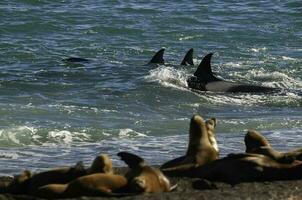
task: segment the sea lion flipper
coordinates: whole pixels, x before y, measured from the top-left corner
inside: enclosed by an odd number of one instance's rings
[[[163,48],[161,49],[157,52],[155,54],[149,62],[150,64],[154,63],[152,64],[164,64],[164,60],[163,57],[165,49]]]
[[[169,191],[173,191],[177,189],[176,188],[178,187],[178,184],[175,184],[171,186]]]
[[[193,48],[191,48],[186,54],[181,63],[181,65],[189,65],[187,64],[191,65],[194,65],[193,60]]]
[[[140,157],[134,154],[127,152],[120,152],[117,154],[121,159],[122,160],[130,167],[128,168],[132,168],[131,169],[141,166],[144,166],[146,164],[143,158]]]

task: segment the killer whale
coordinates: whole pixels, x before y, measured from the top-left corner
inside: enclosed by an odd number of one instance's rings
[[[280,89],[276,88],[250,84],[238,83],[227,81],[226,81],[215,76],[212,71],[211,64],[211,60],[213,53],[208,53],[202,60],[194,74],[194,76],[192,76],[187,79],[188,87],[196,90],[205,91],[220,92],[243,93],[270,93],[280,91]]]
[[[153,57],[151,59],[148,64],[165,64],[165,61],[163,57],[164,55],[165,49],[163,48],[161,49],[155,53]],[[193,60],[193,48],[192,48],[188,50],[183,59],[180,65],[186,65],[184,66],[190,65],[194,65]]]

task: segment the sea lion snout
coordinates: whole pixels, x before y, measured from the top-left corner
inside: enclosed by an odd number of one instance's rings
[[[197,126],[204,125],[205,124],[204,120],[200,115],[197,114],[193,115],[193,116],[191,120],[191,125],[193,126]]]

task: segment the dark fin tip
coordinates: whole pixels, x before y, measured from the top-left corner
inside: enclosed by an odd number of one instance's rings
[[[186,54],[181,63],[181,65],[189,65],[187,64],[191,65],[194,65],[193,60],[193,48],[191,48]]]
[[[163,48],[161,49],[155,53],[155,54],[152,58],[149,63],[160,64],[164,64],[164,60],[163,57],[165,49]]]
[[[120,152],[117,154],[121,159],[122,160],[132,169],[140,166],[144,166],[145,164],[145,163],[144,159],[134,154],[128,152],[122,151],[124,152]]]
[[[194,76],[199,77],[206,76],[210,75],[211,76],[213,75],[211,67],[211,60],[213,53],[210,53],[208,54],[203,58],[198,67],[195,73],[194,72]]]
[[[89,62],[89,60],[84,58],[74,57],[71,57],[64,59],[61,61],[68,62]]]

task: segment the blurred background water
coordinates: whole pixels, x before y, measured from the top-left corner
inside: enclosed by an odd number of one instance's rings
[[[98,153],[108,153],[118,166],[123,165],[116,156],[117,152],[127,150],[143,156],[149,163],[158,164],[185,153],[188,139],[189,120],[194,113],[199,113],[206,119],[214,116],[218,119],[217,130],[217,140],[223,156],[231,152],[244,152],[243,138],[248,129],[255,129],[263,133],[277,150],[285,150],[301,147],[302,139],[302,97],[294,91],[302,88],[302,28],[302,2],[296,0],[278,1],[269,0],[257,1],[233,1],[209,0],[194,2],[186,0],[167,1],[101,1],[59,0],[55,1],[37,0],[1,0],[0,6],[0,175],[10,175],[18,173],[24,169],[39,171],[58,166],[70,165],[82,160],[88,165]],[[283,88],[285,93],[264,95],[196,93],[187,88],[186,78],[195,72],[196,66],[185,67],[178,65],[189,48],[194,48],[194,61],[197,66],[203,56],[213,51],[212,67],[215,73],[226,80]],[[156,51],[163,47],[166,48],[165,59],[167,64],[156,66],[146,65]],[[91,59],[90,63],[66,63],[61,60],[73,56]]]

